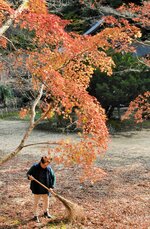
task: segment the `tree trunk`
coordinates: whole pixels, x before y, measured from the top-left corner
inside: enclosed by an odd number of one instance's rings
[[[121,120],[121,118],[120,107],[117,107],[118,115],[118,119]]]
[[[110,119],[112,117],[114,109],[114,106],[110,106],[109,109],[108,109],[106,114],[107,114],[108,119]]]
[[[0,165],[7,161],[15,156],[21,151],[25,144],[25,142],[28,138],[30,134],[36,125],[46,116],[47,112],[49,112],[49,110],[35,122],[35,117],[36,113],[35,110],[37,105],[41,98],[43,93],[44,86],[42,83],[40,90],[39,89],[39,94],[35,100],[32,106],[31,113],[30,124],[25,134],[17,148],[11,153],[0,161]]]

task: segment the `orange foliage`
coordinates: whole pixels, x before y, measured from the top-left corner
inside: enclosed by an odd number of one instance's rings
[[[28,109],[24,108],[21,108],[20,112],[19,113],[20,118],[23,119],[27,116],[28,112]]]
[[[93,36],[83,36],[72,33],[65,32],[64,28],[69,22],[65,20],[61,20],[58,16],[49,14],[46,8],[45,1],[38,0],[34,1],[31,0],[27,9],[16,19],[15,23],[19,23],[22,28],[26,28],[35,32],[35,37],[32,42],[35,44],[34,50],[18,50],[13,53],[18,56],[19,67],[20,67],[21,60],[19,56],[24,56],[27,58],[23,58],[22,66],[25,64],[32,77],[33,88],[38,91],[40,85],[42,82],[45,86],[44,90],[45,94],[52,98],[52,102],[48,102],[48,100],[41,102],[41,106],[43,113],[47,114],[47,117],[52,117],[54,113],[62,114],[66,117],[71,117],[70,115],[73,109],[77,117],[77,126],[82,127],[83,133],[79,142],[60,142],[60,146],[56,149],[56,160],[67,165],[76,163],[84,168],[87,174],[90,168],[97,157],[103,150],[106,150],[109,134],[106,125],[106,119],[105,112],[95,98],[91,97],[86,90],[89,85],[90,77],[92,76],[94,69],[98,67],[110,76],[112,73],[112,68],[114,64],[113,60],[102,50],[106,50],[111,47],[120,49],[128,50],[128,44],[130,44],[135,36],[139,33],[139,29],[134,26],[130,26],[126,21],[121,21],[119,25],[114,20],[115,28],[106,28],[101,32]],[[28,110],[23,108],[20,112],[20,116],[23,118],[27,115]],[[60,159],[60,153],[57,153],[58,152],[63,152]],[[96,175],[93,179],[97,180]]]
[[[150,2],[148,1],[144,1],[142,6],[138,6],[133,3],[131,3],[128,5],[123,5],[117,9],[121,12],[125,12],[124,11],[135,15],[133,17],[132,19],[133,21],[141,23],[144,26],[149,27],[150,25],[149,15],[150,9]]]
[[[140,6],[133,3],[125,4],[122,5],[116,10],[121,13],[125,13],[125,17],[124,15],[123,17],[129,18],[136,22],[139,22],[142,26],[149,27],[150,25],[149,15],[150,9],[150,2],[148,1],[143,1],[141,6],[140,4]],[[102,2],[105,2],[105,0],[80,0],[80,2],[86,4],[90,7],[92,8],[97,7],[99,7]],[[118,20],[115,18],[111,16],[109,16],[109,20],[110,18],[113,20],[110,20],[110,24],[114,24],[117,23]],[[118,14],[117,17],[118,19]],[[121,19],[121,14],[120,17]]]
[[[4,37],[0,37],[0,46],[3,46],[1,47],[6,48],[7,46],[7,41]]]
[[[28,6],[29,6],[29,10],[31,13],[42,14],[47,14],[48,12],[46,5],[46,1],[44,0],[39,0],[41,1],[37,0],[30,0]]]
[[[123,115],[122,120],[128,119],[130,115],[133,115],[134,118],[137,123],[142,122],[143,122],[144,119],[146,119],[150,118],[150,92],[148,91],[143,94],[144,95],[139,95],[135,100],[131,102],[129,108],[125,114]]]

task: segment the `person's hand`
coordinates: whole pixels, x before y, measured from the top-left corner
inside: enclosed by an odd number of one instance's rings
[[[49,192],[54,195],[56,195],[56,194],[51,187],[50,189],[49,187]]]
[[[32,180],[30,181],[34,180],[34,177],[32,175],[28,175],[29,180]]]

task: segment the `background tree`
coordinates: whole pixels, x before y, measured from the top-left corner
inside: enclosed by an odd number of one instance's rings
[[[141,29],[142,35],[141,33],[141,38],[138,38],[136,42],[134,43],[139,42],[140,45],[145,45],[148,47],[150,43],[149,42],[149,30],[150,26],[148,18],[149,18],[148,13],[150,8],[150,4],[149,1],[134,1],[134,3],[131,1],[127,1],[123,2],[119,1],[119,8],[114,9],[111,5],[109,7],[103,5],[104,1],[95,1],[85,0],[80,2],[85,3],[88,7],[95,8],[98,10],[100,15],[105,15],[104,20],[104,26],[108,26],[113,27],[124,25],[128,26],[130,24],[134,25]],[[146,55],[142,57],[138,57],[138,61],[141,63],[145,64],[146,66],[150,67],[150,60],[148,52],[147,55]],[[118,49],[120,48],[120,44],[118,43],[115,48]],[[131,103],[130,111],[132,110],[131,108],[134,103]],[[137,106],[140,103],[136,103],[136,100],[135,102]],[[117,1],[112,2],[116,4]],[[128,4],[121,4],[123,3],[130,3]],[[149,109],[147,105],[147,112],[148,110]],[[145,97],[144,95],[142,96],[141,94],[141,97]],[[140,108],[139,106],[139,110],[141,110]],[[149,95],[149,93],[146,94]],[[133,109],[134,111],[134,106]],[[129,118],[129,113],[128,116]]]
[[[114,108],[118,108],[118,109],[122,106],[128,107],[130,102],[135,99],[138,95],[150,90],[149,68],[144,65],[139,63],[138,59],[130,53],[125,54],[117,53],[113,54],[113,58],[115,65],[112,76],[108,77],[105,73],[100,72],[99,69],[95,71],[91,80],[90,85],[88,90],[90,94],[96,97],[101,104],[104,109],[105,107],[106,113],[108,118],[111,118],[113,114]],[[121,118],[119,115],[118,113],[118,117]]]

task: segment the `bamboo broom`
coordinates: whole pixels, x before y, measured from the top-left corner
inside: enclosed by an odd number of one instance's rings
[[[32,181],[33,180],[46,189],[54,196],[61,201],[66,208],[68,212],[68,217],[67,217],[69,221],[80,221],[85,219],[85,215],[83,209],[83,207],[78,205],[79,204],[74,203],[71,201],[58,194],[51,189],[50,189],[36,179],[32,176],[30,174],[29,179],[30,177]]]

